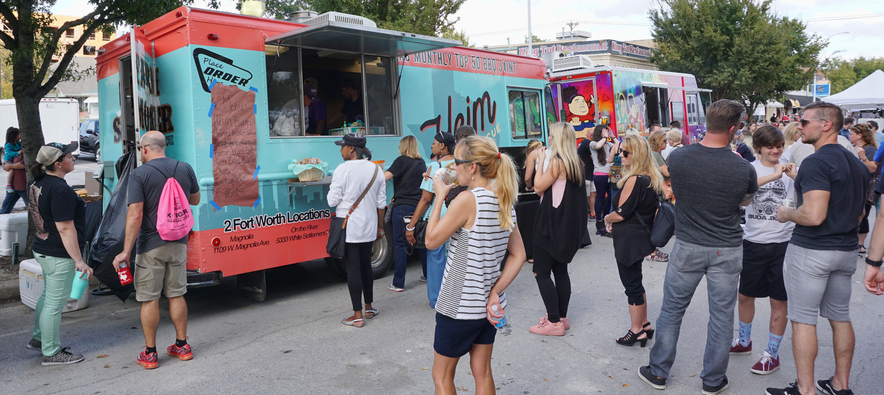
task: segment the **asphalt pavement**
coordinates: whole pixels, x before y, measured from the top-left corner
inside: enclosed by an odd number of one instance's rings
[[[4,393],[76,394],[91,393],[215,393],[378,394],[430,394],[434,390],[432,379],[434,312],[428,307],[425,284],[419,282],[420,263],[409,264],[404,293],[387,291],[392,274],[374,282],[375,304],[381,313],[360,329],[344,326],[339,322],[350,314],[347,284],[331,274],[322,262],[309,262],[270,271],[266,301],[253,302],[237,296],[234,278],[225,278],[220,286],[190,290],[186,296],[189,308],[188,336],[196,357],[184,363],[161,352],[175,340],[165,301],[162,305],[158,342],[160,368],[149,372],[134,362],[144,343],[139,320],[139,304],[132,297],[124,303],[112,296],[92,297],[88,309],[62,314],[61,343],[86,356],[86,361],[69,366],[41,367],[40,354],[24,348],[33,328],[34,311],[19,303],[0,305],[0,386]],[[701,283],[687,312],[681,332],[678,355],[665,391],[654,391],[637,377],[636,370],[647,363],[649,348],[619,346],[613,341],[628,330],[627,302],[617,274],[611,240],[593,236],[593,245],[578,252],[570,268],[573,290],[569,314],[571,329],[562,337],[542,337],[527,332],[545,312],[528,262],[508,290],[508,326],[498,332],[491,364],[499,394],[700,394],[702,385],[700,377],[708,314],[705,281]],[[851,305],[857,341],[850,384],[855,394],[881,394],[878,373],[884,365],[884,351],[879,332],[884,325],[884,298],[869,295],[860,283],[866,265],[858,258]],[[763,394],[766,387],[787,385],[796,378],[792,356],[791,329],[787,329],[780,351],[782,369],[766,377],[749,373],[766,344],[769,306],[766,300],[758,300],[753,336],[758,348],[750,355],[731,356],[728,374],[731,386],[724,394]],[[644,262],[644,272],[651,322],[658,317],[666,263]],[[819,328],[819,353],[815,371],[818,378],[828,378],[834,372],[830,326],[821,318]],[[454,381],[460,392],[475,392],[468,357],[462,358]]]

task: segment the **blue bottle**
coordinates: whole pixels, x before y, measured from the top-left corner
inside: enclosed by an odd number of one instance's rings
[[[508,323],[505,314],[504,315],[495,326],[495,327],[499,329],[505,327]],[[496,304],[492,306],[492,311],[496,314],[500,314],[499,310]]]

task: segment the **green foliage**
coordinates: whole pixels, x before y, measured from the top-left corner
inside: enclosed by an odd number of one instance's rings
[[[539,43],[549,41],[541,39],[535,35],[532,34],[531,37],[532,41],[530,42],[535,43]],[[524,37],[524,43],[527,44],[529,43],[527,34]]]
[[[456,31],[452,26],[444,31],[441,36],[442,38],[456,40],[461,41],[461,45],[467,47],[474,47],[474,43],[472,46],[469,42],[469,37],[467,36],[465,31]]]
[[[456,13],[465,0],[269,0],[267,4],[267,13],[277,18],[282,19],[290,13],[302,9],[310,9],[321,14],[327,12],[334,11],[367,17],[377,23],[380,28],[432,36],[439,36],[451,29],[457,20],[449,20],[450,16]]]
[[[826,78],[830,81],[832,94],[838,93],[846,89],[865,78],[876,70],[884,70],[884,57],[876,57],[868,59],[860,57],[849,61],[838,59],[831,59],[826,61],[822,68]]]
[[[649,11],[653,37],[658,48],[650,59],[662,70],[690,73],[696,76],[699,86],[712,89],[712,100],[729,99],[743,102],[749,112],[758,104],[782,97],[787,90],[801,89],[810,81],[817,64],[817,56],[825,45],[817,35],[807,35],[802,21],[779,16],[771,11],[771,0],[660,0],[660,7]]]

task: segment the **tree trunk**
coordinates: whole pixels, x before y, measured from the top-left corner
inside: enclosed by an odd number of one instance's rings
[[[42,131],[42,125],[39,113],[39,108],[40,98],[22,97],[15,97],[16,108],[21,134],[23,152],[27,169],[26,173],[29,183],[32,179],[29,169],[34,164],[37,153],[44,143],[44,139]],[[31,255],[33,242],[35,235],[35,229],[31,212],[29,211],[29,222],[26,248],[24,253],[27,257]],[[30,203],[26,201],[26,206]]]

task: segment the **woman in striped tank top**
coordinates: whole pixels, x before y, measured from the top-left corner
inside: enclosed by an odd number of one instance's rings
[[[469,352],[471,370],[475,380],[477,394],[492,394],[496,391],[491,370],[491,357],[496,330],[495,325],[504,317],[506,302],[504,291],[517,275],[526,258],[524,246],[516,223],[514,205],[518,189],[516,169],[512,158],[499,152],[492,138],[472,136],[460,141],[455,150],[457,182],[470,188],[452,201],[446,215],[440,219],[441,205],[453,184],[445,184],[439,175],[434,180],[435,204],[427,226],[425,242],[428,248],[435,248],[449,241],[448,255],[441,288],[436,307],[435,354],[432,374],[437,394],[455,394],[454,376],[459,358]],[[501,273],[500,263],[508,250],[510,254]]]

